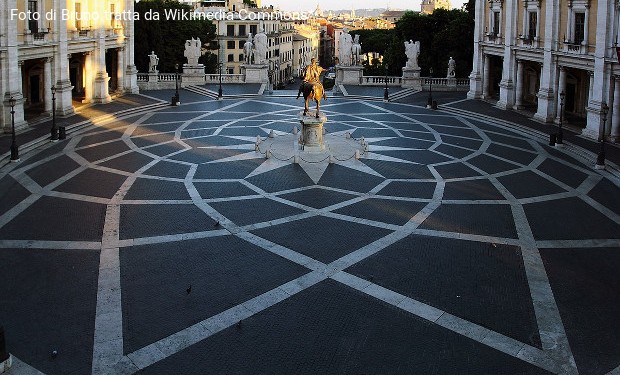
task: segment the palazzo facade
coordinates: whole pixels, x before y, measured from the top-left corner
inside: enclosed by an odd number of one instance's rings
[[[3,109],[0,119],[0,126],[6,133],[11,130],[10,97],[16,98],[15,115],[15,129],[28,127],[27,119],[40,115],[49,115],[53,111],[52,88],[55,87],[56,111],[57,115],[68,115],[74,112],[74,101],[86,103],[106,103],[111,101],[111,94],[138,93],[137,72],[134,63],[134,27],[132,17],[134,6],[134,0],[3,0],[0,4],[0,89],[2,93]]]
[[[620,141],[620,66],[617,55],[620,5],[617,1],[603,0],[477,0],[475,16],[474,58],[468,97],[497,101],[497,106],[504,109],[524,109],[532,113],[535,119],[549,123],[558,122],[561,109],[564,115],[582,127],[582,134],[591,138],[599,138],[602,132],[610,141]],[[605,105],[609,107],[609,113],[603,130],[602,109]],[[561,103],[561,92],[565,98]]]

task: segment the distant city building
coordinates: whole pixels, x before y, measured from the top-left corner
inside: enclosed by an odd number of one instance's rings
[[[442,8],[447,10],[451,9],[451,5],[449,0],[422,0],[421,7],[421,13],[426,14],[431,14],[436,9]]]
[[[224,72],[228,74],[242,74],[241,66],[246,63],[243,47],[250,33],[254,36],[262,30],[267,34],[268,40],[267,60],[274,84],[280,84],[299,74],[300,70],[307,65],[312,57],[318,57],[320,44],[318,27],[310,25],[304,21],[286,21],[275,16],[276,9],[271,8],[255,8],[251,5],[246,4],[241,0],[225,0],[225,10],[233,13],[233,20],[226,19],[213,21],[216,26],[216,39],[219,45],[218,60],[222,65]],[[274,17],[265,17],[253,20],[248,17],[241,17],[239,13],[242,9],[259,12],[263,14],[274,14]],[[195,4],[196,9],[211,10],[215,7],[208,4],[212,2],[207,2],[209,9],[202,8],[202,4]],[[260,4],[260,0],[254,3]]]
[[[385,21],[389,22],[394,23],[400,19],[407,11],[399,10],[387,10],[380,14],[379,18],[383,19]]]
[[[134,63],[134,24],[131,17],[112,17],[125,12],[133,13],[135,0],[82,0],[78,2],[65,0],[51,0],[5,1],[0,2],[0,87],[3,97],[3,110],[0,116],[0,128],[7,132],[11,130],[10,97],[16,99],[15,114],[15,124],[18,129],[28,125],[24,116],[25,109],[30,117],[52,114],[52,86],[56,89],[56,114],[67,115],[74,113],[74,100],[86,103],[106,103],[112,100],[111,93],[138,93],[137,72]],[[63,10],[80,16],[65,20],[59,16],[54,20],[21,20],[17,17],[10,17],[12,11],[44,14],[52,11],[60,15]],[[100,14],[98,19],[85,20],[85,14]]]

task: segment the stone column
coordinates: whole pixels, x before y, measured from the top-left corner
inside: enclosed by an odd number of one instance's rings
[[[595,41],[595,45],[593,71],[595,72],[593,82],[593,93],[586,108],[587,116],[586,128],[582,130],[582,135],[594,139],[598,139],[602,120],[601,109],[604,102],[608,105],[614,105],[610,101],[612,77],[611,49],[609,47],[613,45],[613,35],[604,27],[597,27]],[[591,15],[597,19],[599,23],[606,24],[609,20],[609,16],[612,12],[613,2],[599,2],[596,13]]]
[[[117,90],[119,93],[123,93],[125,88],[124,82],[125,80],[125,47],[119,47],[117,50]]]
[[[78,76],[78,82],[76,82],[78,93],[81,85],[84,84],[84,99],[81,101],[84,103],[90,103],[93,98],[94,80],[92,79],[95,75],[94,71],[96,64],[93,60],[94,57],[92,52],[84,52],[84,63],[82,73],[82,79],[81,83]]]
[[[553,54],[557,44],[556,36],[559,35],[559,27],[560,11],[559,0],[552,0],[543,2],[545,9],[545,20],[538,20],[538,25],[543,24],[544,28],[544,43],[543,62],[541,67],[540,86],[539,90],[537,94],[538,102],[537,112],[534,116],[535,119],[546,123],[550,123],[554,121],[556,113],[555,108],[557,69],[556,70],[557,62]]]
[[[124,75],[125,79],[125,84],[124,91],[127,93],[138,94],[139,90],[137,82],[137,77],[138,71],[134,63],[135,59],[135,51],[134,47],[135,39],[134,22],[130,21],[124,22],[124,32],[126,39],[126,70]],[[125,0],[125,10],[133,14],[134,8],[134,0]]]
[[[558,123],[560,116],[561,112],[560,103],[560,95],[563,91],[565,94],[566,82],[566,72],[565,67],[561,66],[559,68],[559,81],[557,90],[556,101],[556,116]]]
[[[52,58],[46,58],[44,62],[44,109],[45,113],[51,113],[53,109],[52,106],[52,97],[51,88],[53,84],[52,69],[51,64],[52,66]]]
[[[489,99],[490,97],[491,76],[490,74],[491,66],[491,62],[490,55],[485,55],[484,58],[484,62],[483,83],[483,98],[485,99]]]
[[[516,67],[515,60],[515,55],[512,44],[517,37],[517,24],[518,6],[516,1],[514,2],[508,2],[500,3],[502,13],[505,13],[505,22],[500,28],[503,32],[504,51],[503,56],[502,79],[500,83],[500,98],[496,105],[503,109],[512,109],[515,105],[515,84],[514,80]]]
[[[109,103],[111,99],[108,86],[110,78],[106,70],[106,62],[105,57],[106,53],[105,42],[105,30],[103,29],[96,30],[97,38],[91,60],[93,64],[92,68],[94,73],[92,100],[95,103]],[[86,79],[92,78],[93,74],[89,74]]]
[[[516,109],[523,109],[523,97],[524,77],[524,73],[523,60],[517,60],[517,75],[516,79],[517,83],[516,84],[516,96],[515,101]]]
[[[23,97],[24,91],[25,92],[24,88],[23,79],[24,71],[23,69],[24,65],[24,61],[18,61],[17,64],[18,65],[17,76],[16,76],[18,84],[17,83],[18,91],[22,93],[22,96],[26,102],[27,98]]]
[[[612,110],[611,128],[610,135],[610,140],[613,142],[620,142],[620,76],[613,76],[614,88],[614,94]]]

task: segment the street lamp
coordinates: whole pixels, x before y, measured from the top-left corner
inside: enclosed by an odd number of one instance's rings
[[[280,65],[278,60],[276,60],[274,65],[275,69],[274,74],[274,83],[276,91],[278,89],[279,77],[279,71]]]
[[[52,120],[51,137],[51,141],[53,142],[57,142],[59,138],[58,134],[58,130],[56,122],[56,96],[55,98],[56,91],[56,87],[52,85],[51,89],[52,95]]]
[[[179,89],[179,72],[178,74],[179,68],[179,63],[175,64],[175,95],[173,99],[173,103],[171,103],[175,106],[178,105],[180,100]]]
[[[15,117],[14,119],[15,112],[14,108],[16,104],[16,100],[14,97],[10,97],[9,102],[11,109],[11,114],[12,136],[12,141],[10,151],[11,149],[11,155],[10,162],[20,162],[18,146],[16,142],[15,127]]]
[[[430,78],[429,83],[429,96],[427,102],[427,108],[432,108],[433,104],[432,91],[433,71],[433,70],[432,66],[429,70],[429,74]]]
[[[389,101],[388,82],[388,76],[387,78],[388,70],[388,65],[386,62],[385,67],[385,81],[384,96],[383,100],[386,102]]]
[[[563,108],[565,97],[566,95],[564,91],[562,91],[559,96],[560,96],[560,110],[559,125],[558,134],[556,140],[556,146],[562,147],[563,145]]]
[[[219,75],[219,85],[218,96],[218,100],[221,100],[223,96],[222,83],[222,76],[223,64],[221,61],[218,65]]]
[[[609,109],[606,103],[603,103],[601,108],[602,120],[599,137],[600,137],[600,149],[597,157],[597,161],[595,167],[597,169],[605,169],[605,138],[606,122]]]

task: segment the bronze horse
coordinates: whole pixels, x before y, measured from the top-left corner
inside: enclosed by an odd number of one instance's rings
[[[299,97],[302,92],[305,101],[305,105],[303,115],[305,116],[309,109],[309,101],[313,100],[317,103],[316,118],[319,118],[320,114],[320,104],[321,100],[325,98],[324,94],[324,90],[322,84],[318,83],[303,82],[300,88],[297,98]]]

